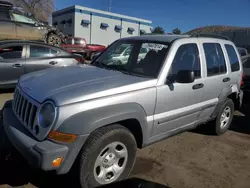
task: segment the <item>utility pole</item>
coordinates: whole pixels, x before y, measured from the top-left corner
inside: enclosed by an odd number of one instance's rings
[[[112,0],[108,0],[108,11],[111,12],[112,4]]]

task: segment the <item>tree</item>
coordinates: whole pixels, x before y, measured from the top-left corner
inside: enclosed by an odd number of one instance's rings
[[[174,28],[176,29],[173,29],[172,33],[175,34],[181,34],[181,32],[179,28]]]
[[[8,0],[12,3],[17,7],[21,7],[22,8],[24,12],[29,13],[38,19],[45,22],[49,22],[50,21],[51,15],[54,9],[54,0]]]
[[[165,34],[165,31],[162,27],[158,26],[154,28],[152,32],[152,33],[157,34]]]

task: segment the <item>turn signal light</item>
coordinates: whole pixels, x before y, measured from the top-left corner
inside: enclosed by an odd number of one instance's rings
[[[71,143],[75,141],[77,139],[77,135],[73,134],[60,133],[60,132],[55,131],[51,131],[48,136],[48,138],[49,138],[56,141],[63,142]]]
[[[52,166],[56,167],[60,166],[61,163],[63,158],[61,157],[56,158],[54,161],[53,159]]]

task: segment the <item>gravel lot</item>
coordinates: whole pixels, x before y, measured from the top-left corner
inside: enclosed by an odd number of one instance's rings
[[[131,177],[140,178],[134,180],[138,181],[145,180],[151,182],[156,182],[165,186],[162,187],[184,188],[250,188],[250,129],[249,118],[250,112],[248,107],[245,104],[242,113],[236,113],[232,128],[224,135],[219,137],[211,135],[207,129],[208,124],[194,131],[181,134],[138,151],[137,161]],[[12,156],[8,161],[0,160],[0,188],[15,186],[28,188],[33,187],[70,187],[72,184],[68,176],[55,176],[32,169],[18,156]],[[0,109],[5,101],[9,99],[13,96],[10,90],[9,93],[4,93],[0,94]]]

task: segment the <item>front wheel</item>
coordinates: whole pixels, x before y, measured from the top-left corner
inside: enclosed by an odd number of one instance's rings
[[[107,184],[122,180],[128,177],[134,165],[136,157],[136,152],[137,148],[135,139],[133,135],[129,130],[124,127],[120,125],[112,125],[105,127],[101,128],[93,133],[88,140],[82,150],[79,157],[79,162],[80,164],[78,168],[79,170],[80,185],[85,188],[96,187]]]

